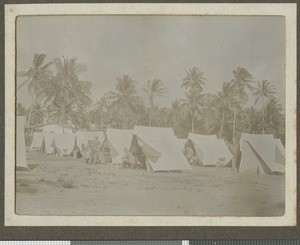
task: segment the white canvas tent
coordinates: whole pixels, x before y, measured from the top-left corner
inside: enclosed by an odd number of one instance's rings
[[[214,166],[218,164],[223,165],[225,165],[232,160],[232,155],[228,148],[223,139],[218,139],[216,135],[201,135],[190,133],[188,137],[193,143],[194,146],[198,157],[201,162],[203,166]]]
[[[76,143],[76,137],[75,133],[69,134],[70,133],[63,134],[57,134],[56,135],[53,140],[52,145],[54,147],[59,151],[59,155],[60,155],[64,156],[69,155],[74,151]]]
[[[267,135],[260,135],[248,134],[242,133],[240,143],[241,159],[239,169],[240,172],[246,172],[263,174],[284,173],[285,171],[285,160],[282,159],[286,158],[281,154],[282,149],[280,150],[276,148],[283,148],[282,144],[280,145],[278,141],[276,141],[271,134]],[[279,154],[281,157],[280,162],[278,162]],[[277,157],[275,156],[277,152]]]
[[[26,152],[25,143],[25,135],[26,117],[24,116],[17,116],[16,125],[16,168],[19,170],[29,170],[29,168],[27,164]]]
[[[139,126],[134,126],[134,137],[136,137],[138,145],[139,145],[146,158],[147,170],[155,172],[156,171],[186,171],[193,170],[184,155],[181,148],[181,144],[175,136],[172,128],[149,127]]]
[[[187,139],[177,139],[177,141],[179,145],[181,150],[183,150],[187,142]]]
[[[281,164],[281,165],[285,165],[285,160],[286,162],[285,155],[285,149],[280,139],[275,139],[275,162]]]
[[[122,162],[122,158],[125,154],[124,150],[125,146],[128,150],[129,149],[131,142],[132,138],[133,130],[116,129],[108,128],[107,129],[106,134],[110,151],[110,152],[112,159],[112,163],[120,163]]]
[[[44,137],[43,133],[34,132],[32,136],[32,141],[30,146],[30,150],[37,150],[41,149],[43,144],[44,138]]]
[[[86,147],[87,146],[89,141],[91,140],[95,140],[96,137],[98,137],[98,139],[101,143],[102,144],[105,138],[105,136],[103,132],[101,131],[80,131],[76,132],[76,143],[81,152],[83,143]]]

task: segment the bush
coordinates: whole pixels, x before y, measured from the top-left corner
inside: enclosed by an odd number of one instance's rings
[[[77,187],[73,184],[73,180],[70,178],[65,177],[61,176],[58,180],[57,182],[64,188],[73,188]]]

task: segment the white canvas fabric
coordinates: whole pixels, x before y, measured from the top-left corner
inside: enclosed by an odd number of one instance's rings
[[[105,138],[105,136],[103,132],[101,131],[80,131],[76,132],[76,139],[77,145],[81,152],[82,148],[82,144],[84,144],[86,146],[88,145],[88,141],[91,140],[95,140],[95,139],[97,135],[98,139],[101,143],[102,144]]]
[[[242,133],[240,141],[241,160],[239,170],[241,172],[253,172],[263,174],[271,174],[277,172],[285,173],[285,169],[284,164],[280,164],[276,161],[275,157],[276,147],[276,142],[271,134],[258,135]]]
[[[275,162],[281,164],[281,165],[285,165],[285,160],[286,162],[285,155],[285,149],[280,139],[275,139]]]
[[[268,174],[272,174],[272,172],[266,164],[267,167],[263,167],[263,163],[261,163],[248,143],[244,141],[241,141],[240,144],[241,155],[241,159],[239,169],[240,172],[244,172],[261,174],[265,175]]]
[[[231,159],[232,161],[232,155],[228,148],[223,139],[218,139],[216,135],[201,135],[190,133],[188,137],[193,143],[198,157],[201,161],[204,167],[205,166],[210,166],[208,165],[214,166],[217,164],[226,165]]]
[[[73,134],[56,134],[56,135],[53,140],[52,146],[53,146],[60,150],[60,155],[64,156],[69,155],[74,151],[76,142],[76,137],[75,133],[71,133]]]
[[[187,139],[177,139],[177,141],[182,150],[184,149],[186,142],[187,144]]]
[[[125,154],[124,150],[125,146],[129,150],[132,138],[133,130],[116,129],[108,128],[107,129],[106,134],[111,155],[112,159],[112,163],[113,163],[117,164],[122,162],[122,158]]]
[[[60,134],[56,133],[43,133],[44,139],[44,150],[46,154],[52,154],[54,149],[53,145],[52,145],[54,138],[58,135]]]
[[[16,125],[17,130],[16,133],[16,167],[18,168],[25,169],[29,169],[27,163],[26,153],[25,142],[25,131],[24,131],[26,124],[26,117],[24,116],[17,116]]]
[[[153,171],[187,171],[192,170],[191,166],[186,159],[182,151],[180,143],[174,134],[173,129],[171,128],[150,127],[138,126],[134,126],[134,135],[137,137],[138,143],[141,147],[148,161],[149,166],[147,166],[148,170]]]
[[[40,133],[34,132],[32,136],[32,141],[30,146],[30,150],[37,150],[42,147],[44,139],[43,133]]]

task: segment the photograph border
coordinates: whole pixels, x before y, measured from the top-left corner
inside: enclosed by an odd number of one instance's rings
[[[296,225],[296,151],[296,73],[297,69],[296,62],[296,4],[204,4],[94,4],[72,4],[72,9],[70,4],[16,5],[5,5],[5,123],[5,141],[6,145],[5,154],[5,226],[55,226],[59,225],[66,226],[147,226],[291,226]],[[287,162],[286,177],[286,214],[281,217],[197,217],[175,216],[170,217],[162,216],[94,216],[36,216],[16,215],[14,210],[15,204],[15,168],[10,162],[14,162],[15,130],[15,99],[15,75],[15,20],[18,15],[46,15],[109,14],[127,14],[134,15],[138,14],[179,15],[278,15],[285,16],[286,20],[286,82],[286,116],[286,157]]]

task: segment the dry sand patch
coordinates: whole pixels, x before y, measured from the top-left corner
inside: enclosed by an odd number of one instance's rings
[[[68,157],[58,158],[37,153],[32,153],[28,155],[30,165],[35,167],[29,172],[17,172],[17,202],[16,209],[18,214],[67,215],[195,215],[258,216],[273,216],[284,215],[284,176],[268,176],[253,174],[236,173],[230,169],[203,167],[194,167],[193,171],[184,173],[152,173],[142,170],[124,169],[114,165],[86,165],[83,160]]]

